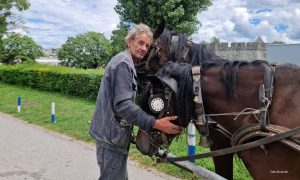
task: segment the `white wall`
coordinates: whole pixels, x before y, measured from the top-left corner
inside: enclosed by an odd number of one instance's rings
[[[35,60],[37,61],[37,62],[41,64],[56,65],[58,65],[59,61],[57,58],[51,57],[41,57]]]

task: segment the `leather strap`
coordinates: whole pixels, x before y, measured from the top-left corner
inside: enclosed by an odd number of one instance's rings
[[[262,145],[281,140],[282,139],[290,137],[300,133],[300,127],[299,127],[292,129],[285,132],[268,137],[255,141],[240,145],[232,147],[219,150],[213,151],[206,153],[196,155],[192,156],[179,157],[173,158],[168,158],[167,156],[166,160],[170,162],[179,161],[189,161],[197,159],[205,158],[209,157],[213,157],[225,155],[235,153],[246,150],[261,146]]]
[[[264,89],[262,101],[261,103],[262,107],[267,107],[268,103],[271,103],[273,92],[274,84],[273,86],[274,81],[275,71],[275,67],[267,65],[265,70],[264,81]],[[266,132],[268,131],[266,127],[270,122],[268,114],[268,109],[265,109],[267,110],[261,112],[260,117],[260,128],[261,130]],[[269,102],[267,102],[268,99]],[[266,98],[267,100],[265,100]]]

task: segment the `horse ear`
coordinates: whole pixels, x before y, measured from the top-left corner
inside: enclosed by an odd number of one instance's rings
[[[165,27],[165,21],[163,18],[160,23],[156,29],[153,35],[153,39],[157,39],[163,32]]]

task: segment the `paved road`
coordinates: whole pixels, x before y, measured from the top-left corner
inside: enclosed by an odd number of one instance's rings
[[[3,180],[72,180],[95,180],[98,176],[98,169],[95,154],[95,146],[90,144],[79,141],[67,136],[52,132],[37,126],[32,125],[16,118],[0,112],[0,179]],[[176,179],[158,172],[152,169],[139,166],[136,162],[130,160],[128,163],[129,180],[149,180]]]

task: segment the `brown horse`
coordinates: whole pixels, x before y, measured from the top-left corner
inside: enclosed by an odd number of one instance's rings
[[[261,109],[261,105],[259,100],[260,88],[263,83],[265,75],[265,69],[268,64],[261,61],[249,62],[232,62],[228,61],[227,63],[209,65],[201,70],[202,79],[201,82],[204,108],[207,116],[215,116],[214,120],[232,134],[232,141],[233,145],[241,144],[253,141],[270,136],[274,133],[279,133],[296,127],[300,127],[300,121],[299,117],[300,113],[300,68],[293,65],[281,65],[276,67],[274,90],[270,106],[268,106],[269,123],[266,125],[267,131],[261,130],[259,124],[259,116],[254,113]],[[299,136],[294,139],[288,138],[289,143],[293,143],[295,146],[287,146],[284,141],[273,142],[264,146],[254,148],[239,152],[238,155],[243,161],[249,172],[254,179],[264,179],[268,178],[277,179],[300,179],[300,141]],[[178,92],[176,96],[176,109],[176,113],[179,117],[177,124],[187,127],[188,121],[194,117],[189,110],[194,108],[192,99],[193,93],[190,85],[192,80],[191,73],[191,65],[173,63],[169,62],[157,72],[157,77],[162,78],[166,77],[173,78],[178,82]],[[217,147],[218,143],[223,144],[218,138],[214,137],[214,131],[210,131],[210,136]],[[251,130],[241,134],[241,132],[251,126]],[[185,106],[187,111],[182,110]]]
[[[148,107],[148,99],[150,96],[150,92],[149,79],[148,75],[155,75],[160,68],[164,66],[167,62],[171,61],[173,62],[188,63],[192,65],[202,65],[205,61],[221,63],[226,61],[220,58],[215,55],[209,50],[205,44],[196,44],[189,41],[186,35],[182,34],[177,34],[166,29],[164,29],[164,22],[162,22],[155,31],[154,36],[154,40],[150,50],[142,62],[137,68],[138,78],[138,85],[140,93],[143,92],[142,98],[143,100],[142,104],[142,108],[148,112],[153,114]],[[233,175],[233,154],[223,156],[219,157],[213,157],[215,168],[215,172],[228,179],[232,179]],[[218,129],[210,127],[210,132],[209,137],[214,142],[210,148],[211,150],[215,150],[225,148],[230,146],[230,138],[226,137]],[[149,152],[150,145],[146,143],[147,144],[144,148],[139,146],[140,149],[145,149],[143,154],[148,154],[144,152]],[[157,84],[155,80],[151,78],[152,84]],[[171,108],[169,114],[176,114]],[[160,83],[161,87],[163,85]],[[146,88],[147,84],[149,86]],[[191,107],[187,107],[191,109]]]
[[[270,127],[279,131],[300,126],[299,114],[300,116],[300,97],[299,89],[300,81],[300,71],[299,67],[291,65],[281,65],[276,68],[273,96],[270,105],[268,105],[268,116],[269,122],[266,124],[269,129],[263,129],[260,125],[256,131],[248,132],[248,138],[237,138],[236,132],[241,132],[241,128],[246,127],[250,125],[254,127],[260,120],[255,113],[261,108],[262,104],[260,99],[260,88],[264,81],[265,74],[265,70],[268,64],[264,62],[258,61],[250,63],[239,61],[232,62],[221,59],[211,54],[204,45],[187,44],[186,42],[182,43],[180,39],[185,39],[185,35],[180,37],[175,40],[171,40],[174,35],[166,30],[155,42],[156,50],[149,54],[148,59],[148,74],[155,74],[159,78],[168,77],[176,80],[179,89],[186,89],[176,94],[177,111],[172,113],[178,114],[179,119],[177,123],[186,126],[190,119],[193,118],[194,107],[192,99],[194,94],[191,90],[191,65],[179,65],[175,63],[165,63],[168,62],[185,62],[194,65],[203,65],[201,85],[205,112],[211,115],[220,114],[212,118],[216,121],[209,125],[209,137],[213,142],[211,150],[221,149],[231,146],[231,140],[236,144],[240,144],[260,139],[267,136],[270,131]],[[237,153],[243,161],[253,178],[258,179],[264,179],[269,177],[277,179],[299,179],[300,175],[299,171],[300,157],[299,152],[291,149],[290,146],[283,145],[280,141]],[[232,153],[225,156],[214,157],[215,168],[217,173],[228,179],[232,179]],[[223,131],[217,128],[216,124],[221,125]],[[255,114],[244,113],[251,111]],[[169,35],[164,38],[164,33]],[[232,112],[240,112],[239,115]],[[222,113],[234,113],[228,115]],[[224,136],[225,129],[227,136]],[[152,79],[152,84],[155,84]]]

